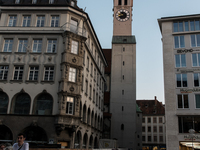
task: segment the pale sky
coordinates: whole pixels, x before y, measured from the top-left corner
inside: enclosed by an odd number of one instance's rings
[[[161,35],[157,20],[162,17],[176,16],[185,15],[196,14],[200,14],[200,0],[134,0],[133,5],[133,12],[132,34],[136,36],[136,60],[136,65],[137,67],[136,72],[137,76],[136,78],[137,82],[136,85],[137,95],[137,99],[153,99],[156,95],[158,100],[164,102],[164,92],[163,69],[163,65],[162,46]],[[102,47],[103,48],[111,48],[111,43],[113,31],[113,10],[112,12],[113,4],[113,0],[77,0],[80,8],[86,9],[85,11],[87,12],[93,25]]]

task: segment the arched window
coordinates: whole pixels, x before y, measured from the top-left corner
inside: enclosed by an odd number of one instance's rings
[[[98,115],[98,118],[97,129],[100,129],[100,117]]]
[[[129,0],[124,0],[124,5],[127,5],[129,3],[127,1]]]
[[[94,127],[97,128],[97,114],[95,114],[95,120]]]
[[[121,124],[121,130],[124,130],[124,124]]]
[[[121,5],[122,4],[122,0],[118,0],[118,5]]]
[[[0,143],[5,142],[9,142],[13,140],[13,135],[11,131],[8,127],[4,125],[0,125]]]
[[[53,100],[52,96],[49,94],[46,93],[44,94],[39,95],[37,99],[35,101],[34,107],[35,106],[34,110],[34,114],[41,115],[50,115],[52,114]]]
[[[88,137],[86,133],[84,135],[82,148],[86,149],[87,147],[87,143]]]
[[[6,114],[7,112],[8,104],[9,100],[8,99],[8,95],[6,93],[2,92],[0,92],[0,114]]]
[[[87,118],[86,113],[86,105],[84,105],[83,110],[83,122],[87,123],[86,122],[86,116]]]
[[[80,146],[82,138],[81,137],[81,133],[82,132],[78,131],[75,137],[75,141],[74,146],[75,149],[80,149],[81,147]]]
[[[89,142],[89,149],[93,148],[93,138],[91,134]]]
[[[91,126],[94,127],[94,111],[92,111],[91,120]]]
[[[90,125],[90,118],[91,118],[90,114],[91,116],[90,112],[90,108],[88,108],[88,112],[87,115],[88,113],[87,118],[87,124]]]
[[[82,117],[82,102],[80,100],[80,108],[79,113],[79,117]]]
[[[21,93],[19,94],[18,94],[12,103],[12,109],[13,107],[12,111],[11,109],[12,113],[17,114],[29,114],[30,110],[30,106],[31,100],[30,96],[26,93]]]

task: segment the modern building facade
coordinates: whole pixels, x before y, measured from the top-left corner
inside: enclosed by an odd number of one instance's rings
[[[196,15],[190,15],[169,17],[165,17],[158,20],[162,36],[163,48],[164,77],[165,96],[166,124],[166,139],[167,149],[174,150],[180,149],[181,150],[192,149],[192,146],[195,150],[200,148],[200,136],[199,132],[200,122],[200,94],[199,81],[200,65],[199,61],[200,51],[199,49],[200,45],[200,21],[200,15],[198,14]],[[189,133],[189,129],[194,129],[195,133],[193,134]]]
[[[112,114],[111,121],[111,139],[118,139],[119,147],[124,148],[136,149],[136,140],[137,136],[136,127],[136,43],[135,36],[132,35],[132,14],[133,0],[114,0],[113,14],[113,33],[112,46],[111,69],[111,77],[110,86],[111,84],[110,93],[110,113]]]
[[[0,28],[0,119],[0,142],[15,142],[18,132],[24,132],[31,147],[36,143],[44,143],[61,144],[62,147],[71,148],[87,148],[98,147],[98,140],[102,137],[103,113],[104,85],[105,80],[104,75],[104,71],[107,64],[104,57],[100,43],[96,35],[88,14],[78,7],[77,0],[1,0],[0,7],[1,11]]]
[[[166,136],[165,117],[165,109],[162,103],[162,102],[157,101],[156,96],[154,100],[137,100],[137,104],[142,112],[142,142],[143,150],[159,150],[162,148],[166,148]]]

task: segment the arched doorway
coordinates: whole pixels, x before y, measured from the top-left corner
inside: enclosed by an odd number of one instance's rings
[[[81,142],[82,138],[81,133],[79,130],[76,134],[75,138],[74,147],[76,149],[80,149],[81,147]]]
[[[13,139],[13,135],[11,131],[8,127],[4,125],[0,125],[0,143],[3,142],[12,142]]]
[[[95,149],[98,148],[98,141],[97,137],[95,137],[94,146]]]
[[[36,126],[30,126],[26,128],[23,130],[23,132],[26,136],[26,141],[32,142],[35,143],[35,142],[40,143],[47,143],[48,141],[48,140],[45,130],[40,127]]]

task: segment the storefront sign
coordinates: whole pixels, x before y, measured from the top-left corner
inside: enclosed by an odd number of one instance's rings
[[[176,51],[178,52],[176,53],[185,53],[189,52],[200,51],[199,49],[194,50],[192,49],[181,49]]]
[[[180,92],[183,93],[189,93],[196,92],[200,92],[200,89],[198,88],[194,88],[192,89],[180,89]]]
[[[194,140],[192,141],[200,140],[200,136],[196,135],[192,138],[194,139],[192,139],[190,135],[185,135],[184,138],[185,140]]]

